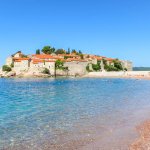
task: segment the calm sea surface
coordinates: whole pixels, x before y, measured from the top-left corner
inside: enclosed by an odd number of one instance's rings
[[[96,141],[95,146],[102,150],[121,149],[126,149],[128,145],[136,137],[135,126],[146,119],[150,119],[150,81],[146,80],[124,79],[82,79],[77,79],[0,79],[0,149],[20,149],[18,150],[27,149],[31,150],[46,149],[63,149],[61,150],[79,148],[88,149],[87,144],[89,147]]]

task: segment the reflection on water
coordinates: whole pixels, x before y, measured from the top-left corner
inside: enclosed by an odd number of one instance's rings
[[[18,147],[18,149],[26,148],[27,149],[40,149],[53,148],[67,149],[66,143],[70,146],[69,144],[76,145],[81,145],[93,142],[95,139],[99,139],[101,145],[104,150],[107,149],[108,144],[105,144],[112,139],[110,145],[119,146],[114,148],[119,148],[120,146],[117,142],[123,137],[127,139],[132,135],[134,127],[139,121],[148,118],[148,114],[150,109],[150,81],[144,80],[122,79],[0,79],[0,149]],[[121,143],[123,149],[125,144]]]

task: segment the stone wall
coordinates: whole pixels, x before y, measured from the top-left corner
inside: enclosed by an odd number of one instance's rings
[[[71,76],[79,76],[77,75],[81,76],[86,74],[86,67],[88,64],[88,62],[66,62],[64,65],[64,67],[68,67],[68,75]]]
[[[14,62],[14,66],[13,70],[18,73],[18,72],[27,71],[29,68],[29,61],[28,60],[24,60],[20,62]]]
[[[68,76],[68,71],[64,71],[64,70],[57,69],[56,72],[56,76]]]
[[[68,71],[58,70],[56,70],[56,75],[59,76],[82,76],[86,74],[87,73],[86,68],[86,67],[88,64],[88,62],[66,62],[65,64],[64,62],[64,67],[68,67]]]
[[[45,62],[45,68],[49,69],[51,75],[54,76],[55,74],[55,62]]]

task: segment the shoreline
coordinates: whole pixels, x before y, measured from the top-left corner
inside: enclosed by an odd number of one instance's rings
[[[129,150],[142,150],[142,149],[146,150],[150,148],[150,122],[147,118],[147,121],[144,122],[144,120],[142,121],[140,121],[144,123],[141,124],[139,120],[138,126],[135,126],[135,130],[137,128],[138,133],[137,131],[136,134],[137,132],[137,137],[134,138],[136,139],[131,140],[130,145],[128,145]],[[81,145],[81,150],[82,150],[82,146],[84,148],[90,144],[90,145],[95,144],[100,144],[94,139],[90,139],[88,140],[84,143],[85,142],[83,140],[84,145],[83,143],[83,146],[81,141],[78,143],[77,141],[73,141],[73,143],[68,143],[70,147],[71,149],[73,145],[74,146],[78,148],[79,145],[79,150]],[[133,77],[129,76],[101,76],[97,77],[98,76],[94,77],[88,77],[91,78],[114,78],[131,79],[144,79],[149,80],[150,78],[150,77],[136,76]],[[56,78],[79,78],[79,79],[82,78],[89,78],[87,77],[76,77],[68,76],[66,77],[62,76],[57,76]],[[43,79],[45,78],[40,77],[31,77],[29,78],[33,79],[31,78],[38,79],[36,78]],[[54,78],[56,77],[49,77],[47,78],[45,79],[56,79]],[[28,77],[22,77],[22,79],[26,79]],[[11,77],[14,78],[18,78],[16,77]],[[56,145],[53,147],[57,147]],[[140,123],[141,125],[139,125]]]
[[[146,150],[150,149],[150,120],[146,120],[146,121],[138,126],[136,127],[138,128],[136,128],[139,135],[139,136],[133,143],[132,145],[131,143],[130,150]]]
[[[60,75],[56,75],[52,76],[48,74],[39,73],[37,74],[29,74],[27,73],[17,74],[13,72],[11,73],[5,73],[5,74],[0,76],[0,78],[60,78],[58,77],[67,78],[115,78],[132,79],[143,79],[150,80],[150,71],[129,71],[125,72],[90,72],[84,75],[66,75],[68,76]]]
[[[109,76],[97,77],[91,77],[79,76],[77,77],[73,76],[69,76],[65,77],[67,76],[63,76],[49,77],[37,77],[33,76],[27,77],[20,77],[14,76],[16,77],[0,77],[2,79],[56,79],[60,78],[69,79],[74,79],[89,78],[89,79],[92,78],[94,79],[95,78],[99,79],[97,78],[102,79],[128,79],[143,80],[150,80],[150,77],[115,77],[113,76],[109,77],[111,76],[107,77]]]
[[[119,77],[113,76],[98,76],[100,77],[94,76],[83,76],[83,78],[102,78],[100,79],[104,78],[109,79],[110,78],[114,79],[112,78],[117,79],[132,79],[143,80],[141,79],[146,80],[150,80],[150,77],[145,77],[133,76],[135,77],[127,76],[117,76]]]
[[[145,79],[150,80],[150,71],[129,71],[125,72],[91,72],[84,76],[84,77],[91,78],[116,78],[131,79]]]
[[[130,79],[145,80],[150,80],[150,77],[136,76],[131,76],[133,77],[129,76],[89,76],[86,75],[82,76],[16,76],[6,77],[0,76],[1,79],[39,79],[37,78],[42,79],[52,79],[63,78],[67,79],[68,78],[76,78],[74,79],[81,78],[94,78],[105,79],[103,78],[110,79],[108,78],[112,79],[114,78],[115,79]]]

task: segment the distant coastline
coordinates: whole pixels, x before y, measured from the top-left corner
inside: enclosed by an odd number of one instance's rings
[[[133,67],[133,71],[150,71],[150,67]]]

